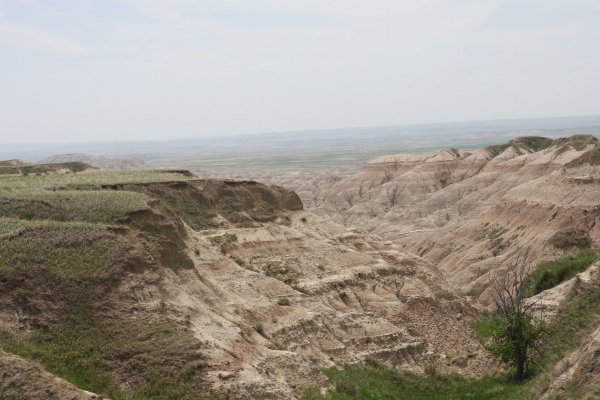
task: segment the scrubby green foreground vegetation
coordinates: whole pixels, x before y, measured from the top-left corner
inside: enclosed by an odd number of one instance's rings
[[[0,286],[5,294],[13,294],[12,298],[0,297],[0,302],[11,301],[17,310],[28,310],[26,320],[30,332],[24,335],[16,334],[10,329],[0,329],[0,344],[4,350],[38,362],[47,370],[84,389],[107,395],[112,399],[182,399],[193,387],[199,388],[197,377],[203,366],[198,342],[167,315],[151,314],[141,309],[135,310],[135,303],[120,302],[115,292],[140,248],[130,242],[132,238],[111,232],[107,227],[82,223],[27,221],[18,229],[0,236]],[[136,266],[151,271],[157,267],[149,263]],[[117,383],[129,379],[130,388],[126,389]]]

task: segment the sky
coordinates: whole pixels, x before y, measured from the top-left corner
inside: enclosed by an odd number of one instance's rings
[[[263,132],[475,120],[600,114],[600,0],[135,0],[0,0],[0,143],[51,142],[190,138]]]

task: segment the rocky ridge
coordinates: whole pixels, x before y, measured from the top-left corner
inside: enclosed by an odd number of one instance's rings
[[[599,165],[579,162],[587,159],[600,147],[597,140],[590,136],[575,136],[567,139],[521,138],[502,146],[493,146],[470,153],[453,150],[417,155],[384,156],[370,162],[359,172],[335,183],[323,196],[322,205],[313,211],[351,227],[358,227],[397,243],[404,251],[421,256],[438,266],[454,286],[472,298],[489,304],[490,296],[488,285],[492,271],[499,271],[510,262],[526,256],[533,263],[556,258],[577,250],[577,245],[562,249],[552,244],[552,236],[573,229],[580,229],[590,236],[592,247],[598,246],[600,235],[598,221],[600,208]]]

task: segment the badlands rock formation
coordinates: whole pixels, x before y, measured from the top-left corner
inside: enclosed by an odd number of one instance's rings
[[[448,150],[430,154],[385,156],[371,161],[359,172],[332,185],[321,200],[323,206],[313,211],[346,225],[377,234],[398,244],[405,251],[425,258],[437,266],[458,290],[486,304],[490,301],[489,282],[492,271],[500,271],[510,262],[525,258],[533,264],[578,250],[577,242],[568,248],[553,243],[551,237],[577,228],[591,237],[591,246],[598,246],[600,237],[600,167],[593,160],[600,147],[597,140],[590,136],[575,136],[556,140],[532,137],[516,139],[503,146],[495,146],[470,153]]]
[[[248,399],[295,399],[308,385],[323,389],[329,384],[321,368],[337,364],[361,363],[368,359],[420,372],[428,365],[436,365],[440,371],[459,371],[469,375],[485,374],[496,367],[468,326],[478,312],[476,304],[452,290],[433,263],[405,252],[399,246],[376,235],[358,232],[303,210],[296,194],[278,187],[249,182],[196,180],[186,173],[178,180],[164,182],[118,183],[76,186],[80,190],[91,190],[90,194],[126,192],[142,193],[150,199],[145,207],[127,213],[107,227],[55,222],[47,224],[16,220],[23,210],[9,202],[1,209],[5,231],[0,238],[9,258],[0,260],[0,339],[7,349],[50,365],[61,376],[60,353],[31,351],[21,341],[46,350],[46,342],[72,353],[73,360],[86,365],[89,353],[119,394],[134,390],[158,373],[171,381],[186,383],[178,398],[198,398],[198,393],[210,393],[211,398]],[[71,218],[64,200],[31,200],[44,205],[38,218]],[[28,368],[19,375],[21,384],[29,379],[38,380],[39,370]],[[67,393],[73,389],[64,381],[54,380],[55,384]],[[13,379],[5,364],[0,363],[0,372]],[[21,398],[37,398],[24,392]],[[80,384],[89,386],[84,375]]]
[[[326,387],[326,379],[320,368],[337,364],[362,362],[367,358],[408,369],[421,370],[426,364],[437,364],[441,370],[457,370],[475,374],[491,364],[480,344],[466,327],[477,311],[464,297],[451,292],[434,265],[420,258],[401,252],[397,246],[374,235],[361,234],[307,212],[292,209],[279,214],[273,221],[254,222],[248,226],[221,221],[217,228],[196,230],[188,227],[186,240],[189,258],[194,262],[194,270],[165,274],[164,291],[168,301],[188,315],[191,331],[206,345],[207,377],[220,392],[241,399],[291,399],[309,385]],[[451,353],[465,356],[458,364],[448,364],[445,355]]]

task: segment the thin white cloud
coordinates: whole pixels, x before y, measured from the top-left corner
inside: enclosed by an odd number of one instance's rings
[[[21,3],[22,3],[35,6],[38,7],[46,7],[46,5],[37,0],[17,0]]]
[[[596,49],[600,36],[600,26],[593,20],[599,0],[138,0],[108,0],[101,2],[55,2],[49,11],[27,6],[18,19],[0,18],[0,45],[4,54],[11,54],[7,46],[30,50],[32,60],[41,50],[62,53],[85,53],[85,57],[40,57],[34,68],[24,69],[11,61],[0,63],[1,73],[12,78],[2,81],[5,104],[0,108],[11,127],[19,132],[54,132],[66,135],[88,132],[91,139],[124,132],[151,132],[153,137],[192,136],[199,132],[224,133],[456,120],[598,113],[600,56]],[[24,119],[32,126],[26,129]]]
[[[80,44],[68,38],[39,27],[27,25],[4,22],[0,21],[0,44],[6,46],[19,49],[26,49],[47,52],[72,53],[83,53],[84,49]]]

